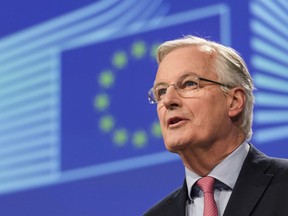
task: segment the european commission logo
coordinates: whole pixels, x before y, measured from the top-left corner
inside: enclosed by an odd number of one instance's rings
[[[159,123],[156,118],[151,124],[148,131],[144,128],[136,130],[131,126],[128,127],[117,122],[117,114],[109,112],[109,106],[113,106],[113,91],[111,91],[112,87],[117,84],[117,76],[120,76],[123,71],[124,73],[131,61],[132,62],[137,62],[149,57],[155,62],[155,54],[159,43],[154,43],[150,44],[143,40],[136,40],[126,48],[124,48],[120,51],[116,51],[111,54],[111,60],[110,65],[108,65],[98,73],[98,85],[101,87],[99,92],[95,95],[94,102],[95,110],[101,114],[98,124],[101,131],[111,137],[111,140],[116,146],[121,147],[130,143],[137,148],[144,148],[148,143],[150,137],[154,137],[161,138],[161,131]],[[126,97],[134,97],[130,95],[134,93],[133,91]],[[130,85],[128,81],[126,85]]]
[[[124,118],[131,112],[123,101],[131,103],[137,98],[130,94],[140,85],[143,90],[145,82],[139,78],[137,71],[141,71],[141,78],[149,78],[142,70],[153,57],[157,43],[172,38],[179,37],[179,33],[191,33],[191,24],[201,32],[205,32],[203,23],[212,23],[215,28],[214,33],[223,44],[230,45],[230,10],[226,4],[217,4],[169,15],[169,6],[162,1],[151,0],[138,2],[109,0],[101,1],[47,22],[7,37],[0,40],[0,102],[0,194],[52,184],[62,183],[124,171],[178,160],[178,157],[160,150],[161,131],[155,116],[141,114],[132,118]],[[153,74],[151,72],[149,85],[140,97],[147,106],[147,91],[152,83]],[[78,122],[73,122],[77,118],[83,120],[84,128],[79,127]],[[74,154],[84,151],[79,159],[74,161]],[[137,121],[139,116],[146,122],[144,126]],[[67,103],[64,103],[70,90],[73,91]],[[87,57],[82,56],[82,50],[92,54]],[[84,63],[91,60],[86,68],[80,62],[80,58]],[[81,133],[85,134],[79,139],[72,139]],[[127,92],[127,97],[123,97],[123,91]],[[143,67],[135,70],[136,65]],[[102,150],[97,152],[99,145]],[[121,91],[116,89],[121,85]],[[135,62],[132,69],[131,62]],[[80,130],[73,130],[76,126]],[[126,75],[131,78],[124,79]]]

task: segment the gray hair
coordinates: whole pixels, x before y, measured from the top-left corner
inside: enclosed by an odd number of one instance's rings
[[[216,54],[216,70],[218,77],[218,81],[221,82],[230,87],[243,87],[246,95],[246,101],[241,117],[242,121],[240,127],[245,135],[247,140],[251,139],[252,135],[253,110],[254,104],[254,97],[253,93],[254,87],[252,79],[247,67],[244,61],[240,55],[237,51],[231,48],[215,42],[201,38],[189,35],[182,38],[165,42],[161,44],[157,51],[157,59],[158,65],[167,54],[176,49],[181,47],[192,46],[198,46],[200,50],[208,54]],[[223,91],[227,91],[224,86]]]

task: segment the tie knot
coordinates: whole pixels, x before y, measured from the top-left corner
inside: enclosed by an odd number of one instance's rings
[[[215,179],[213,177],[207,176],[202,178],[197,181],[197,184],[201,189],[204,193],[214,193],[214,187]]]

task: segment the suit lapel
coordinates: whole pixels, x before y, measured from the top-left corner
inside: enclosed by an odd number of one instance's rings
[[[272,179],[273,175],[264,173],[269,168],[270,164],[269,158],[261,153],[251,146],[250,150],[246,159],[245,160],[234,188],[226,208],[223,216],[246,216],[250,215],[260,199],[262,195]]]
[[[182,192],[181,190],[182,193],[180,197],[179,208],[180,212],[179,210],[179,216],[186,216],[186,207],[188,196],[188,191],[186,182],[186,178],[185,180],[182,188]]]
[[[173,212],[171,210],[171,214],[172,212],[171,216],[177,215],[182,216],[186,216],[186,207],[188,196],[188,191],[186,181],[186,179],[185,179],[181,190],[180,191],[180,192],[174,200],[176,200],[176,208],[172,208],[177,211]]]
[[[167,200],[165,205],[167,206],[165,213],[162,215],[169,216],[176,216],[174,215],[181,216],[186,216],[186,205],[188,197],[188,191],[186,182],[186,178],[181,189]]]

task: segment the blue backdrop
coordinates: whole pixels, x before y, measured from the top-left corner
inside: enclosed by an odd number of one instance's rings
[[[184,175],[183,165],[177,155],[166,152],[162,139],[155,107],[147,103],[147,92],[152,85],[157,68],[154,51],[161,42],[191,34],[209,38],[230,46],[239,51],[247,63],[257,88],[252,143],[268,155],[288,158],[288,22],[288,0],[262,0],[238,1],[220,0],[192,1],[180,2],[176,0],[116,0],[94,1],[89,0],[73,1],[29,1],[11,0],[0,2],[0,180],[0,214],[7,216],[77,216],[140,215],[154,203],[182,184]]]

